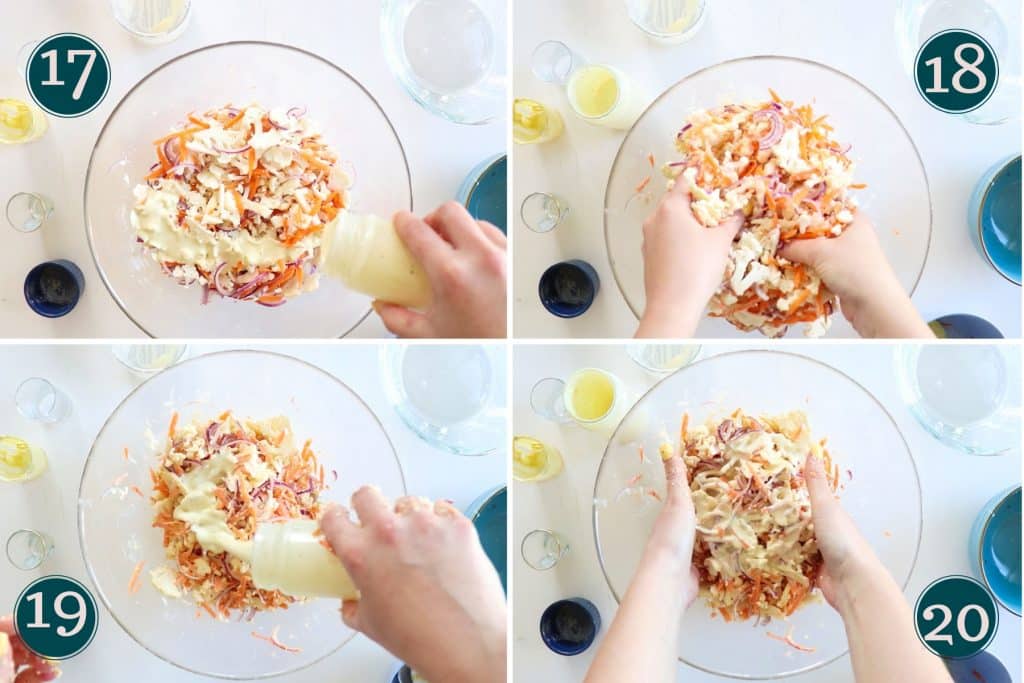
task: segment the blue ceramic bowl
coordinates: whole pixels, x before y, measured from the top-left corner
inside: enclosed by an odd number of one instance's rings
[[[596,270],[587,262],[580,260],[569,260],[552,265],[543,274],[539,283],[539,297],[546,310],[559,317],[572,318],[580,316],[590,308],[600,288],[600,281]]]
[[[84,289],[85,283],[83,273],[73,262],[66,260],[54,260],[37,265],[27,275],[24,284],[24,297],[30,308],[39,315],[50,318],[56,318],[66,315],[76,306]]]
[[[972,529],[969,546],[975,575],[986,585],[1001,604],[1016,615],[1021,616],[1022,600],[1021,559],[1021,506],[1022,502],[1021,487],[1017,486],[1001,493],[988,502],[978,515]]]
[[[1001,162],[985,173],[973,192],[969,206],[969,222],[975,244],[990,265],[1005,278],[1015,284],[1021,285],[1022,252],[1021,245],[1021,225],[1022,217],[1021,194],[1021,155]]]
[[[546,646],[558,655],[573,656],[586,651],[596,638],[601,626],[601,617],[595,605],[582,597],[558,601],[546,608],[541,617],[540,626],[541,637]]]
[[[476,528],[484,551],[498,572],[503,587],[507,592],[507,487],[501,486],[484,493],[469,506],[467,514],[472,520]]]
[[[478,220],[487,221],[499,228],[503,233],[507,233],[507,156],[502,154],[487,159],[476,166],[465,178],[457,194],[457,201],[465,205],[470,214]]]
[[[1013,683],[1013,680],[1006,668],[995,656],[987,652],[983,651],[976,655],[962,660],[946,660],[946,666],[955,683]]]
[[[954,314],[943,316],[930,322],[929,326],[938,339],[1003,339],[1004,335],[993,324],[982,318],[969,314]]]

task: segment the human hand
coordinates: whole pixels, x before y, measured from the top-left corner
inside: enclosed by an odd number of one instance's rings
[[[687,338],[693,335],[709,299],[721,285],[732,243],[744,222],[742,215],[732,216],[715,228],[706,228],[692,215],[690,194],[684,182],[676,182],[672,189],[666,193],[655,210],[643,224],[643,250],[646,305],[636,337]]]
[[[829,604],[842,613],[850,596],[852,585],[879,571],[886,573],[873,550],[861,534],[853,521],[842,507],[831,487],[821,459],[809,454],[804,464],[804,476],[810,499],[817,543],[824,560],[824,566],[819,579],[819,586]]]
[[[506,334],[506,304],[507,296],[506,259],[507,241],[501,231],[489,223],[475,221],[461,204],[448,202],[421,220],[408,212],[398,212],[394,218],[396,232],[415,258],[423,267],[432,287],[433,301],[429,310],[422,313],[400,306],[379,301],[374,302],[373,307],[389,330],[400,337],[417,338],[504,338]]]
[[[351,501],[361,523],[353,522],[344,508],[332,505],[323,516],[320,524],[330,545],[348,571],[360,593],[360,600],[343,602],[341,615],[347,625],[371,638],[430,680],[460,683],[505,681],[506,671],[506,607],[499,578],[482,549],[472,522],[447,501],[430,502],[414,497],[402,497],[393,505],[375,487],[363,487],[354,494]]]
[[[60,672],[56,665],[32,653],[24,644],[17,634],[11,616],[0,617],[0,683],[43,683],[54,680],[59,676]]]
[[[808,265],[818,274],[829,289],[839,297],[841,311],[862,337],[915,338],[930,338],[934,336],[912,305],[885,256],[872,223],[866,215],[857,211],[852,222],[839,237],[789,241],[778,253],[788,260]]]
[[[666,501],[656,521],[647,545],[644,557],[645,562],[663,562],[682,577],[684,606],[689,606],[696,599],[699,589],[699,574],[692,560],[696,529],[695,510],[688,481],[685,463],[680,454],[667,451],[663,456],[667,487]]]

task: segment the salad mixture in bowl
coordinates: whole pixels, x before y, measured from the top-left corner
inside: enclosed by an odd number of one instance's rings
[[[821,336],[828,328],[835,298],[813,270],[777,255],[780,246],[791,240],[838,236],[851,223],[857,203],[849,191],[867,187],[853,182],[854,164],[846,155],[850,148],[834,139],[826,116],[817,116],[809,103],[798,107],[771,91],[771,100],[727,105],[692,113],[674,140],[682,159],[664,164],[669,186],[684,181],[692,197],[691,208],[696,218],[707,227],[715,227],[738,211],[747,219],[732,248],[722,285],[710,301],[709,315],[723,318],[741,330],[761,332],[770,337],[783,336],[792,323],[809,323],[808,336]]]
[[[275,590],[255,589],[251,561],[256,525],[312,523],[329,504],[349,505],[352,494],[363,485],[376,485],[391,500],[407,493],[401,465],[385,430],[371,408],[337,377],[304,361],[278,354],[254,351],[228,351],[192,357],[145,380],[114,409],[96,437],[83,469],[78,499],[78,529],[84,563],[96,597],[132,639],[162,660],[198,675],[243,680],[287,674],[335,654],[336,666],[345,666],[345,653],[336,654],[356,634],[339,620],[337,599],[295,599]]]
[[[308,439],[299,449],[288,418],[281,416],[262,420],[242,419],[227,410],[214,419],[196,419],[186,425],[179,425],[178,413],[173,413],[166,440],[157,464],[150,471],[154,512],[153,527],[161,529],[167,562],[149,571],[152,586],[169,598],[185,598],[214,618],[250,618],[259,611],[289,607],[296,599],[277,591],[255,588],[251,574],[252,541],[258,524],[320,518],[320,494],[330,485]]]
[[[191,113],[170,132],[153,141],[157,161],[134,191],[136,203],[130,218],[138,240],[169,276],[183,286],[200,285],[204,305],[212,294],[274,307],[318,284],[317,270],[322,261],[321,244],[326,226],[347,206],[351,177],[338,166],[338,156],[325,144],[316,126],[301,108],[267,110],[255,104],[240,109],[229,105],[200,114]]]
[[[921,490],[914,461],[895,422],[880,403],[852,378],[817,360],[795,354],[759,350],[716,354],[691,364],[658,382],[632,407],[608,443],[595,479],[593,506],[593,528],[598,560],[610,591],[621,601],[633,580],[666,496],[664,457],[679,452],[684,459],[696,516],[693,559],[701,596],[683,612],[677,654],[689,666],[721,676],[758,680],[781,678],[821,667],[847,653],[848,641],[841,615],[823,599],[818,585],[824,567],[803,470],[808,454],[818,455],[839,502],[895,581],[905,586],[915,565],[921,534]]]
[[[709,419],[703,425],[688,429],[688,415],[684,415],[678,448],[685,461],[697,519],[694,563],[699,572],[701,593],[708,605],[726,620],[787,618],[812,598],[823,562],[815,539],[809,497],[802,469],[809,453],[822,459],[834,491],[840,487],[839,470],[824,447],[825,439],[813,439],[806,415],[800,410],[781,415],[755,418],[737,410],[724,419]],[[661,448],[663,458],[671,456],[678,449],[666,442]]]
[[[371,312],[371,299],[320,269],[335,224],[349,211],[359,215],[387,216],[412,208],[411,178],[404,149],[392,123],[373,95],[374,82],[363,84],[330,60],[292,46],[256,41],[239,41],[206,46],[169,59],[132,86],[112,111],[96,141],[87,169],[84,192],[85,230],[101,281],[125,314],[143,333],[160,338],[339,338],[353,331]]]
[[[646,308],[642,228],[666,188],[656,178],[666,173],[670,182],[686,182],[696,220],[709,227],[741,211],[745,222],[727,260],[727,273],[694,332],[694,337],[740,337],[757,332],[775,337],[800,331],[837,337],[858,337],[848,319],[834,314],[841,303],[821,283],[817,273],[778,257],[779,245],[796,240],[841,235],[860,212],[872,222],[878,242],[903,289],[912,294],[922,274],[930,243],[932,215],[928,178],[913,139],[886,101],[852,77],[823,64],[799,58],[759,55],[720,62],[685,76],[656,97],[624,137],[611,168],[604,200],[604,236],[613,277],[627,305],[639,321]],[[770,93],[772,84],[785,84],[778,97]]]

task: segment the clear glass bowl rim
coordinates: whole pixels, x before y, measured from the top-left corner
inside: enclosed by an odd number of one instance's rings
[[[131,95],[157,73],[177,62],[202,52],[222,48],[241,46],[260,46],[285,49],[314,59],[334,69],[363,92],[380,113],[393,135],[401,153],[409,191],[409,211],[413,210],[412,178],[406,150],[390,117],[366,86],[347,71],[324,57],[298,47],[282,43],[254,40],[241,40],[210,44],[178,55],[156,67],[142,78],[123,95],[107,117],[90,151],[83,188],[83,216],[87,240],[92,261],[107,291],[127,318],[149,338],[159,338],[138,322],[127,309],[109,281],[96,254],[88,208],[88,195],[96,152],[115,116]],[[365,313],[338,337],[344,338],[361,325],[373,310],[368,307]]]
[[[110,616],[126,634],[153,656],[175,667],[197,675],[228,680],[258,680],[293,674],[306,669],[334,655],[357,636],[358,632],[354,631],[331,651],[294,669],[284,670],[256,676],[244,676],[197,671],[169,659],[154,651],[123,623],[113,608],[110,600],[101,587],[88,556],[84,528],[83,490],[89,468],[92,463],[97,441],[117,413],[148,383],[162,377],[166,373],[196,363],[201,360],[228,355],[262,356],[301,364],[331,380],[361,404],[379,427],[389,447],[397,467],[402,490],[408,492],[405,473],[392,440],[379,417],[358,393],[333,374],[308,361],[281,352],[246,349],[230,349],[203,354],[186,359],[160,372],[155,373],[134,387],[114,408],[98,430],[88,453],[79,483],[76,506],[77,510],[77,533],[82,557],[89,579]]]
[[[721,353],[699,359],[661,378],[638,398],[636,402],[623,417],[619,425],[626,424],[636,408],[664,382],[679,373],[683,373],[695,367],[721,359],[742,355],[783,356],[811,363],[834,373],[841,379],[846,380],[872,400],[887,418],[899,436],[905,453],[910,462],[914,477],[918,500],[917,530],[913,557],[906,576],[899,583],[901,591],[905,591],[916,568],[920,552],[923,527],[923,501],[920,478],[916,462],[903,434],[893,417],[877,397],[861,384],[841,370],[820,360],[794,352],[763,349],[748,349]],[[599,540],[599,507],[593,503],[598,499],[598,487],[602,473],[609,457],[609,450],[615,446],[619,427],[617,427],[606,447],[595,477],[592,499],[592,527],[596,552],[605,582],[618,606],[623,598],[615,591],[605,566],[605,556]],[[849,651],[848,647],[829,660],[780,674],[768,676],[750,676],[719,672],[678,657],[678,661],[701,671],[722,677],[745,680],[775,680],[800,675],[826,666],[846,655]]]
[[[913,150],[927,189],[929,214],[928,237],[925,247],[924,258],[907,296],[912,296],[919,284],[928,260],[934,224],[934,210],[932,205],[930,181],[918,147],[906,127],[893,109],[874,91],[855,78],[840,70],[828,65],[814,60],[778,54],[761,54],[741,57],[725,60],[694,71],[666,87],[645,109],[624,136],[613,160],[606,185],[604,200],[603,223],[606,257],[613,263],[609,230],[609,204],[612,180],[627,143],[637,126],[651,110],[674,90],[690,79],[718,68],[742,62],[774,59],[799,63],[825,69],[861,88],[886,110],[908,139]],[[626,295],[624,285],[620,280],[618,271],[612,266],[611,271],[621,297],[638,321],[641,314]]]

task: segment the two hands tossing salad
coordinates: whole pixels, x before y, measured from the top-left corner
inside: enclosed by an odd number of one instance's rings
[[[835,140],[826,116],[816,117],[810,105],[797,106],[771,91],[771,101],[730,104],[693,113],[674,141],[682,159],[668,163],[663,169],[670,186],[680,181],[686,183],[694,216],[704,227],[715,227],[739,211],[746,221],[730,251],[723,282],[710,301],[710,315],[723,318],[743,331],[758,330],[770,337],[784,336],[790,324],[808,323],[808,336],[821,336],[828,328],[836,299],[813,270],[777,255],[780,247],[791,240],[839,236],[852,221],[857,204],[850,191],[866,187],[853,182],[854,163],[847,157],[850,147]]]

